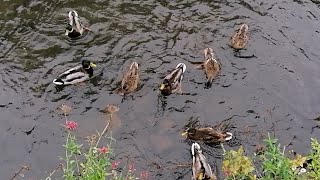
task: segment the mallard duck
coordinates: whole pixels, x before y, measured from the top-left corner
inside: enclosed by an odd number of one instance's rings
[[[210,48],[206,48],[205,50],[204,48],[204,53],[205,61],[200,65],[200,69],[203,69],[205,72],[207,79],[205,86],[209,88],[212,86],[212,82],[213,80],[218,74],[221,68],[221,66],[219,62],[218,62],[212,49]]]
[[[249,28],[247,24],[242,24],[238,30],[237,30],[231,38],[231,47],[237,50],[239,50],[245,48],[248,42],[249,38],[248,39],[249,32]]]
[[[75,67],[70,69],[63,73],[58,76],[58,78],[53,80],[53,83],[57,85],[68,85],[78,83],[87,80],[92,77],[93,73],[93,68],[97,66],[93,63],[87,60],[83,60],[81,65]]]
[[[120,94],[124,95],[125,94],[129,93],[135,90],[138,86],[139,79],[138,64],[137,62],[133,62],[130,67],[129,69],[124,76],[122,80],[121,85]]]
[[[89,31],[91,30],[87,28],[82,25],[79,18],[78,14],[75,10],[73,10],[68,13],[69,18],[69,25],[68,23],[65,29],[65,35],[69,36],[71,38],[75,38],[81,36],[85,31]]]
[[[180,95],[182,92],[181,88],[181,84],[183,77],[183,75],[186,69],[186,65],[183,63],[179,63],[173,71],[165,77],[163,81],[160,86],[160,90],[163,95],[168,95],[177,91],[179,91]]]
[[[213,173],[211,168],[209,164],[207,162],[205,157],[202,153],[202,150],[199,144],[195,142],[195,143],[192,144],[191,149],[192,156],[193,160],[192,167],[192,180],[215,180],[218,178]]]
[[[181,134],[182,136],[192,140],[199,141],[203,141],[207,143],[221,143],[228,140],[232,139],[232,133],[228,132],[221,132],[220,130],[216,130],[210,127],[202,128],[196,128],[190,127],[192,128],[188,128]]]

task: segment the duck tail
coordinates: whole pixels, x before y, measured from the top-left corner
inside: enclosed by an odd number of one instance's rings
[[[54,84],[59,85],[64,85],[64,82],[60,79],[54,79],[53,82]]]
[[[193,157],[194,156],[196,155],[196,151],[200,151],[201,149],[200,145],[196,142],[194,142],[191,147],[191,152]]]
[[[225,141],[231,140],[233,136],[233,134],[229,132],[226,132],[226,136]]]
[[[186,71],[186,65],[184,63],[180,63],[175,67],[177,68],[181,68],[183,73]]]
[[[205,59],[209,59],[214,58],[213,56],[214,54],[212,48],[206,48],[205,47],[204,52]]]
[[[131,70],[133,68],[138,69],[138,63],[137,62],[133,62],[130,67]]]

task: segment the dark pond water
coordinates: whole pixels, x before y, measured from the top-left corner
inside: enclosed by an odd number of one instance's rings
[[[78,122],[80,126],[76,132],[81,140],[98,130],[102,130],[105,123],[105,115],[99,111],[109,104],[116,104],[120,109],[117,115],[118,122],[112,133],[118,144],[114,145],[117,160],[135,162],[137,170],[148,170],[154,179],[190,179],[191,173],[190,168],[170,168],[177,164],[191,163],[190,144],[179,135],[190,118],[198,118],[201,124],[215,125],[226,119],[231,123],[235,139],[225,145],[226,149],[237,148],[242,144],[248,153],[253,153],[256,146],[269,132],[277,136],[282,144],[301,153],[308,153],[310,145],[310,137],[320,137],[319,124],[312,119],[319,116],[320,102],[320,47],[319,0],[250,0],[198,1],[194,0],[174,1],[147,1],[59,0],[54,1],[22,0],[2,0],[0,8],[0,120],[0,171],[1,179],[10,179],[20,165],[28,164],[33,169],[24,174],[25,179],[38,179],[45,178],[49,172],[57,167],[60,161],[58,157],[64,155],[62,146],[65,140],[64,120],[57,107],[64,103],[73,108],[69,118]],[[58,74],[71,67],[78,65],[84,58],[98,63],[97,79],[78,86],[68,86],[59,92],[51,82]],[[180,62],[186,63],[187,67],[182,90],[190,95],[171,95],[164,101],[158,98],[158,87],[164,74]],[[111,92],[121,78],[122,72],[133,61],[137,61],[140,66],[142,88],[127,99],[122,102],[122,97]],[[204,88],[205,77],[203,72],[194,68],[193,62],[204,60],[202,52],[205,47],[213,48],[222,64],[222,71],[210,90]],[[227,45],[231,34],[243,22],[248,23],[251,35],[249,45],[243,54],[255,54],[258,58],[244,59],[234,57],[233,52]],[[64,28],[67,21],[67,12],[72,9],[77,10],[83,22],[91,27],[92,32],[77,40],[69,40],[64,34]],[[221,167],[221,149],[201,144],[210,163]]]

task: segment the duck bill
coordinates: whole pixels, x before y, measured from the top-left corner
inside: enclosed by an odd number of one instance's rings
[[[91,62],[90,61],[90,66],[94,68],[96,67],[96,64],[95,64]]]
[[[187,138],[188,134],[187,132],[183,132],[182,134],[181,132],[181,136]]]
[[[201,172],[198,176],[198,179],[201,180],[204,178],[203,172],[202,174]]]
[[[65,33],[65,35],[68,35],[70,31],[68,30],[66,30]]]
[[[165,87],[165,85],[163,84],[160,85],[160,90],[163,90]]]

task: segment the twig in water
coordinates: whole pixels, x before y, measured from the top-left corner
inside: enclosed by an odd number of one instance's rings
[[[101,134],[99,134],[99,137],[96,143],[96,146],[94,147],[97,147],[102,137],[105,133],[106,132],[108,127],[109,127],[110,122],[112,121],[112,117],[113,113],[117,112],[118,110],[119,112],[119,108],[116,106],[112,104],[110,104],[106,106],[105,111],[110,114],[109,120],[107,124]]]
[[[21,166],[19,170],[20,171],[15,172],[15,173],[11,179],[9,180],[13,180],[14,179],[24,170],[28,171],[31,170],[30,166]]]
[[[61,162],[58,167],[49,173],[49,176],[44,180],[51,180],[51,177],[60,169],[62,169],[63,165]]]
[[[186,164],[179,164],[171,166],[166,167],[163,169],[169,169],[182,168],[189,168],[192,164],[193,163],[190,163]]]

